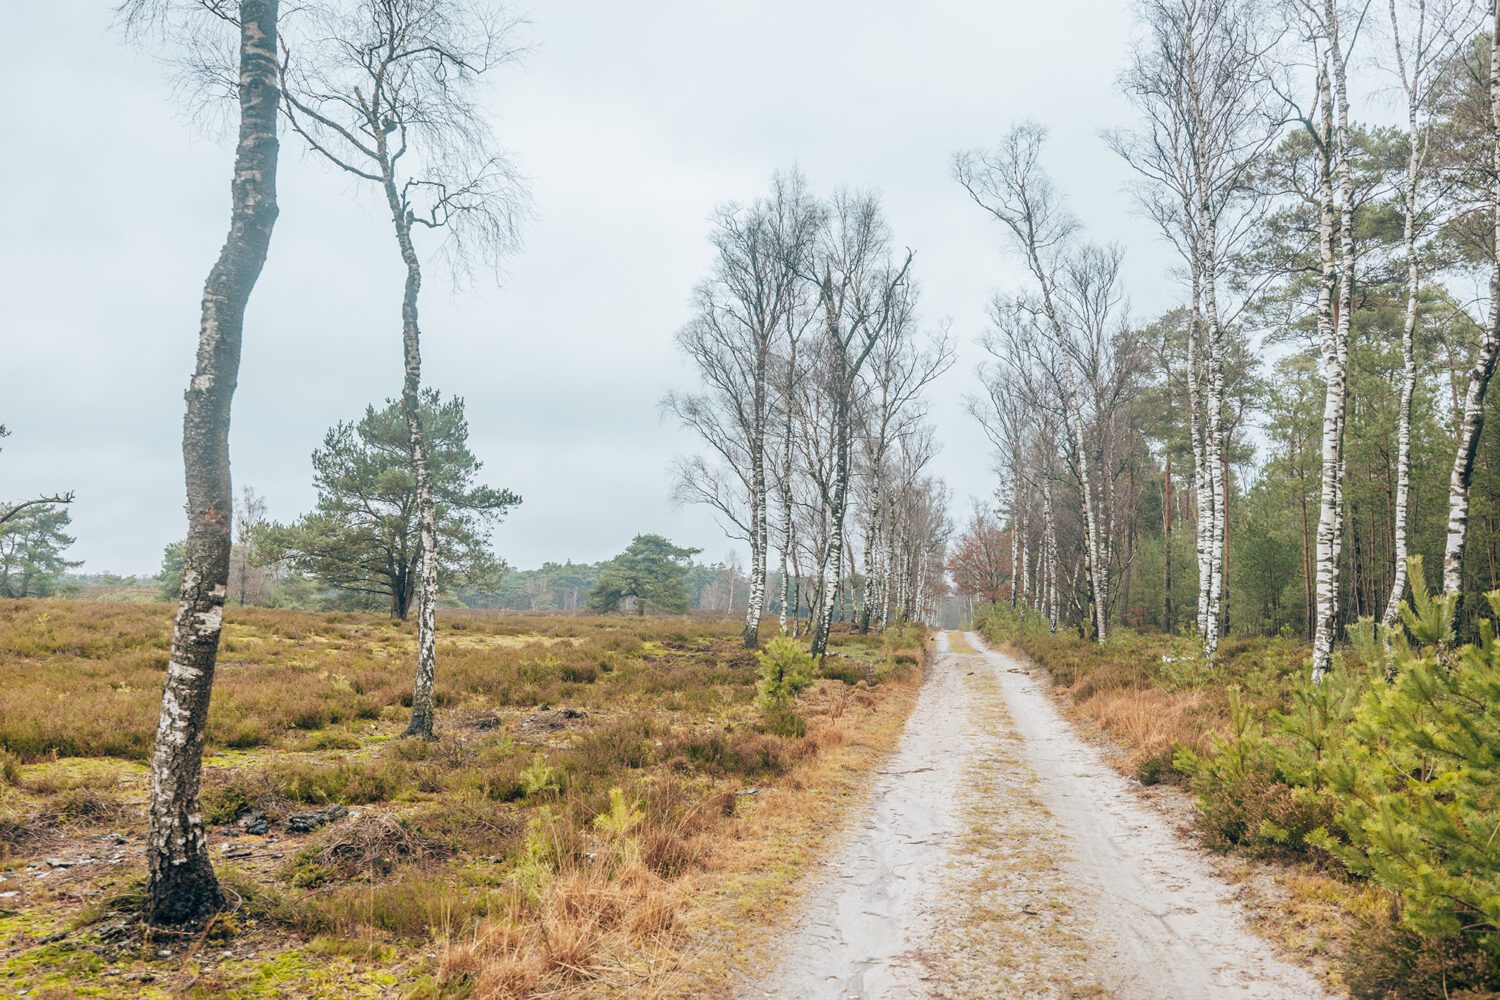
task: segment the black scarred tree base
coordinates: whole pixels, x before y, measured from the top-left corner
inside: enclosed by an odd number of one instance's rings
[[[161,871],[154,873],[148,883],[146,913],[148,923],[159,926],[173,926],[196,925],[204,923],[224,908],[225,898],[209,862],[205,857],[181,864],[165,866]]]

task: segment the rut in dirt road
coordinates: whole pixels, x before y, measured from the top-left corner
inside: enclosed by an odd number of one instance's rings
[[[741,997],[785,1000],[995,997],[1246,998],[1331,997],[1310,973],[1283,960],[1249,930],[1230,885],[1214,873],[1202,852],[1187,844],[1057,712],[1037,675],[1010,657],[990,650],[971,632],[972,651],[951,652],[945,635],[896,753],[878,778],[864,814],[807,889],[805,911],[777,949],[781,965],[770,977],[741,991]]]

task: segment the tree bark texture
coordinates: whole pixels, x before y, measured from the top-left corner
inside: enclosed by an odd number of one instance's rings
[[[232,534],[232,498],[228,443],[232,397],[236,388],[246,305],[267,257],[277,209],[275,184],[278,158],[277,0],[243,0],[239,5],[240,36],[238,97],[240,110],[229,235],[205,284],[195,370],[187,390],[183,440],[188,522],[182,586],[150,770],[147,853],[148,857],[147,917],[152,923],[177,925],[202,920],[222,907],[223,896],[212,869],[199,799],[203,745],[228,582]]]
[[[1491,267],[1489,311],[1481,343],[1469,372],[1468,385],[1459,427],[1457,451],[1450,478],[1449,509],[1443,573],[1444,591],[1461,596],[1464,589],[1464,555],[1467,538],[1471,486],[1476,456],[1484,421],[1484,402],[1500,353],[1500,243],[1492,245],[1496,257]],[[1500,170],[1500,7],[1497,7],[1493,26],[1489,84],[1491,156],[1495,167]],[[1500,172],[1493,181],[1492,204],[1494,235],[1500,238]],[[1458,602],[1454,602],[1454,616],[1458,614]]]

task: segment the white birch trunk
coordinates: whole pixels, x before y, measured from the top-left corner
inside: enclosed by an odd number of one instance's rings
[[[1105,553],[1100,541],[1100,525],[1093,489],[1082,415],[1077,406],[1077,393],[1071,359],[1065,359],[1063,367],[1067,397],[1064,403],[1065,419],[1074,440],[1078,463],[1085,527],[1085,558],[1093,610],[1093,620],[1096,642],[1104,642],[1107,637],[1108,591],[1107,567],[1104,563]]]
[[[1334,177],[1337,173],[1340,196],[1348,191],[1347,136],[1336,137],[1333,121],[1333,101],[1327,69],[1319,77],[1322,120],[1319,190],[1320,213],[1319,238],[1322,273],[1318,305],[1318,326],[1322,337],[1325,380],[1325,402],[1322,425],[1322,464],[1316,562],[1316,610],[1312,676],[1314,683],[1320,683],[1331,667],[1338,618],[1339,568],[1343,523],[1342,499],[1343,437],[1347,371],[1347,313],[1343,308],[1352,248],[1348,201],[1335,206]],[[1326,1],[1334,54],[1329,57],[1338,76],[1342,75],[1337,56],[1337,34],[1331,0]],[[1349,255],[1338,261],[1334,247],[1337,228],[1342,256],[1346,239],[1350,244]],[[1334,297],[1337,290],[1341,315],[1334,317]],[[1338,133],[1344,132],[1342,115]]]
[[[1009,603],[1013,612],[1017,607],[1019,601],[1024,607],[1024,598],[1026,569],[1024,551],[1021,542],[1019,491],[1013,487],[1010,524],[1011,576],[1011,591]]]
[[[1202,323],[1201,300],[1201,275],[1195,262],[1193,276],[1193,304],[1187,334],[1187,356],[1186,373],[1189,401],[1190,434],[1194,460],[1193,483],[1195,502],[1195,549],[1198,571],[1198,594],[1195,625],[1200,636],[1207,636],[1210,584],[1209,554],[1213,527],[1213,505],[1209,498],[1212,491],[1207,469],[1206,444],[1201,417],[1205,409],[1200,381],[1197,344]]]
[[[1482,340],[1470,370],[1462,417],[1459,425],[1458,444],[1450,479],[1449,512],[1443,574],[1444,590],[1451,594],[1463,594],[1463,574],[1472,478],[1475,458],[1484,422],[1484,401],[1500,355],[1500,242],[1494,246],[1495,259],[1491,268],[1489,312]],[[1491,156],[1493,167],[1500,171],[1500,8],[1496,9],[1493,25],[1489,83]],[[1496,172],[1492,193],[1493,234],[1500,238],[1500,173]],[[1459,602],[1455,602],[1454,615],[1456,620]]]
[[[764,458],[763,427],[764,401],[762,397],[760,408],[762,424],[758,425],[752,450],[753,463],[751,498],[751,557],[749,595],[742,639],[744,647],[754,649],[758,644],[759,625],[764,609],[768,545],[766,479]],[[763,398],[764,390],[762,381],[759,393]]]
[[[1399,621],[1401,605],[1407,584],[1408,532],[1411,456],[1411,426],[1413,399],[1417,378],[1415,347],[1415,332],[1417,323],[1420,273],[1416,237],[1416,218],[1421,162],[1421,144],[1415,86],[1409,91],[1409,142],[1406,189],[1403,201],[1404,213],[1403,240],[1406,257],[1407,297],[1402,336],[1403,376],[1398,418],[1394,539],[1393,538],[1394,570],[1393,583],[1381,621],[1388,626],[1393,626]]]
[[[1218,317],[1216,292],[1217,274],[1213,247],[1216,240],[1215,225],[1209,220],[1206,224],[1203,287],[1205,318],[1208,329],[1207,348],[1208,387],[1206,405],[1205,465],[1206,479],[1205,501],[1211,516],[1210,528],[1206,533],[1207,605],[1204,613],[1203,650],[1206,659],[1213,660],[1217,654],[1223,615],[1224,563],[1223,559],[1227,513],[1223,500],[1227,492],[1224,472],[1227,435],[1223,419],[1224,401],[1223,331]]]
[[[1060,615],[1057,576],[1057,548],[1056,529],[1051,481],[1049,476],[1043,480],[1043,498],[1045,530],[1043,565],[1046,581],[1045,594],[1046,612],[1049,623],[1049,632],[1056,634]]]
[[[239,120],[228,236],[204,285],[194,374],[187,389],[182,441],[188,518],[182,582],[150,766],[146,853],[148,868],[146,916],[150,923],[176,925],[198,922],[222,908],[225,898],[213,872],[200,801],[202,758],[229,574],[232,534],[232,499],[229,440],[232,399],[238,376],[245,310],[267,256],[277,214],[276,181],[279,153],[277,122],[280,97],[277,73],[277,0],[245,0],[239,5]]]

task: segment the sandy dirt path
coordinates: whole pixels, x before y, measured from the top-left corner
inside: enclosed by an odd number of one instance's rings
[[[923,971],[915,951],[928,932],[944,879],[943,861],[963,826],[958,796],[980,735],[959,724],[965,703],[962,672],[955,656],[941,652],[929,671],[896,751],[879,774],[863,816],[818,874],[806,894],[806,909],[776,952],[783,962],[767,981],[745,989],[745,997],[818,998],[920,997]]]
[[[986,647],[970,632],[964,653],[951,651],[945,634],[896,752],[874,785],[868,807],[806,889],[804,910],[776,949],[779,967],[740,991],[745,1000],[874,1000],[878,998],[1043,997],[1195,998],[1322,998],[1330,996],[1311,974],[1281,959],[1249,929],[1229,884],[1216,875],[1204,854],[1172,833],[1171,826],[1062,718],[1031,668]]]

